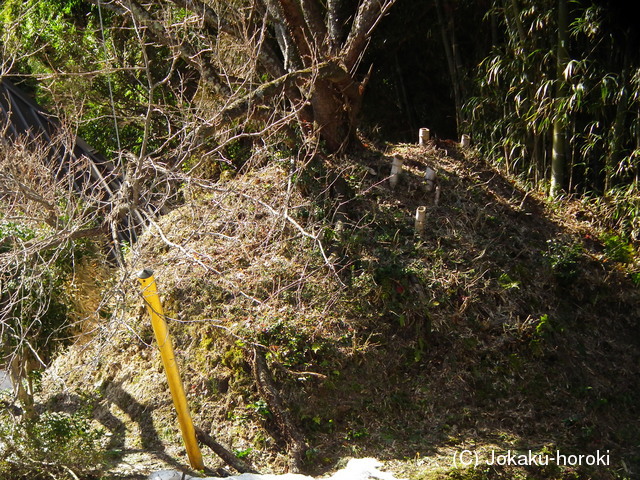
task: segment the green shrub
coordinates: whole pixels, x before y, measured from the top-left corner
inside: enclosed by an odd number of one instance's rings
[[[569,284],[577,278],[579,272],[578,263],[583,251],[582,245],[575,243],[571,243],[567,244],[559,241],[549,240],[547,243],[548,249],[545,255],[557,280],[562,284]]]
[[[43,479],[66,480],[80,477],[86,479],[97,478],[106,461],[103,446],[104,430],[92,426],[91,421],[81,413],[71,415],[57,412],[43,413],[35,420],[11,421],[10,417],[0,415],[0,478],[39,480]]]
[[[633,246],[625,241],[621,236],[611,233],[606,233],[602,235],[601,239],[604,245],[605,253],[609,260],[626,264],[632,263],[635,255],[635,252]]]

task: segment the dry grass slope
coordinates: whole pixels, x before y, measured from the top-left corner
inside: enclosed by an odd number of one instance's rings
[[[194,181],[185,193],[186,203],[151,226],[129,257],[129,271],[120,272],[120,289],[127,308],[114,309],[111,319],[91,342],[82,342],[59,359],[47,378],[50,399],[71,409],[80,397],[95,402],[94,417],[110,431],[109,448],[130,455],[145,451],[144,464],[127,467],[121,462],[104,478],[133,477],[150,468],[186,463],[150,330],[131,274],[146,265],[155,269],[196,423],[263,471],[282,471],[286,464],[286,446],[265,400],[258,394],[250,366],[250,346],[263,347],[282,399],[308,440],[306,469],[316,473],[332,468],[338,459],[349,456],[373,456],[386,461],[399,477],[467,479],[512,478],[630,478],[628,471],[640,471],[640,438],[636,424],[639,412],[639,291],[630,278],[635,264],[612,261],[588,205],[568,201],[553,205],[521,188],[473,155],[445,142],[424,148],[402,144],[385,153],[371,147],[350,158],[316,160],[295,171],[287,162],[275,163],[222,182]],[[611,467],[510,467],[454,468],[453,455],[464,448],[480,452],[526,450],[590,454],[599,449],[611,451]],[[388,184],[389,155],[402,155],[407,170],[394,191]],[[422,179],[426,164],[437,170],[442,197],[436,206]],[[427,230],[421,239],[413,234],[413,214],[419,205],[428,205]],[[218,460],[207,455],[206,464],[215,467]]]

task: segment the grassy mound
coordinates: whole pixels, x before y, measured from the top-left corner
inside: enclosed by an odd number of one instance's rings
[[[539,195],[528,193],[471,154],[444,142],[424,147],[400,145],[385,154],[370,147],[349,158],[315,160],[302,165],[287,160],[216,182],[200,180],[185,186],[185,204],[151,225],[129,256],[128,267],[108,290],[117,297],[109,321],[97,329],[92,340],[82,342],[57,359],[45,382],[50,403],[60,409],[92,401],[94,418],[109,432],[108,449],[118,456],[143,451],[156,459],[128,469],[117,462],[106,478],[133,477],[150,468],[186,463],[159,359],[133,273],[146,266],[155,269],[195,423],[263,471],[282,471],[286,466],[287,442],[272,407],[257,390],[251,356],[252,347],[264,352],[282,401],[308,442],[304,467],[313,474],[332,468],[343,456],[373,456],[388,462],[397,475],[412,478],[624,478],[640,468],[640,435],[637,428],[640,380],[636,251],[617,236],[600,228],[590,206],[572,201],[548,205]],[[492,454],[530,451],[588,455],[608,450],[609,466],[488,466]],[[387,181],[391,155],[403,156],[406,171],[393,191]],[[422,178],[427,165],[437,170],[440,195],[437,206]],[[421,204],[428,207],[425,234],[415,235],[413,215]],[[477,467],[458,460],[464,449],[479,455]],[[219,461],[207,453],[205,463],[212,468]]]

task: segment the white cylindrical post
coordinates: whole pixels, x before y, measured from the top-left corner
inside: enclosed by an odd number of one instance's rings
[[[427,166],[426,169],[424,178],[425,178],[426,185],[425,188],[427,192],[432,192],[435,186],[436,176],[436,171],[430,167]]]
[[[420,128],[419,131],[419,145],[421,146],[425,146],[426,144],[430,139],[430,130],[427,128]]]
[[[398,157],[394,157],[392,161],[391,174],[389,180],[391,188],[395,189],[403,169],[403,162],[402,158]]]
[[[424,234],[426,226],[426,206],[419,206],[416,211],[415,220],[415,231],[417,235],[421,236]]]
[[[470,147],[471,143],[471,140],[470,135],[466,134],[463,134],[461,137],[461,141],[460,143],[461,147],[466,148]]]
[[[441,191],[440,186],[436,186],[434,197],[434,205],[436,205],[436,207],[439,203],[440,195]]]

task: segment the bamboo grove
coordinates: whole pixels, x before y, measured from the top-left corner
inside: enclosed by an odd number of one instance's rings
[[[574,195],[602,205],[603,214],[611,224],[637,239],[640,226],[637,221],[640,205],[638,189],[640,142],[640,55],[638,31],[631,23],[634,14],[613,2],[561,1],[507,1],[493,2],[485,17],[485,27],[490,29],[491,46],[488,55],[474,68],[472,94],[466,99],[461,117],[477,143],[506,171],[521,178],[533,188],[544,189],[553,196]]]

